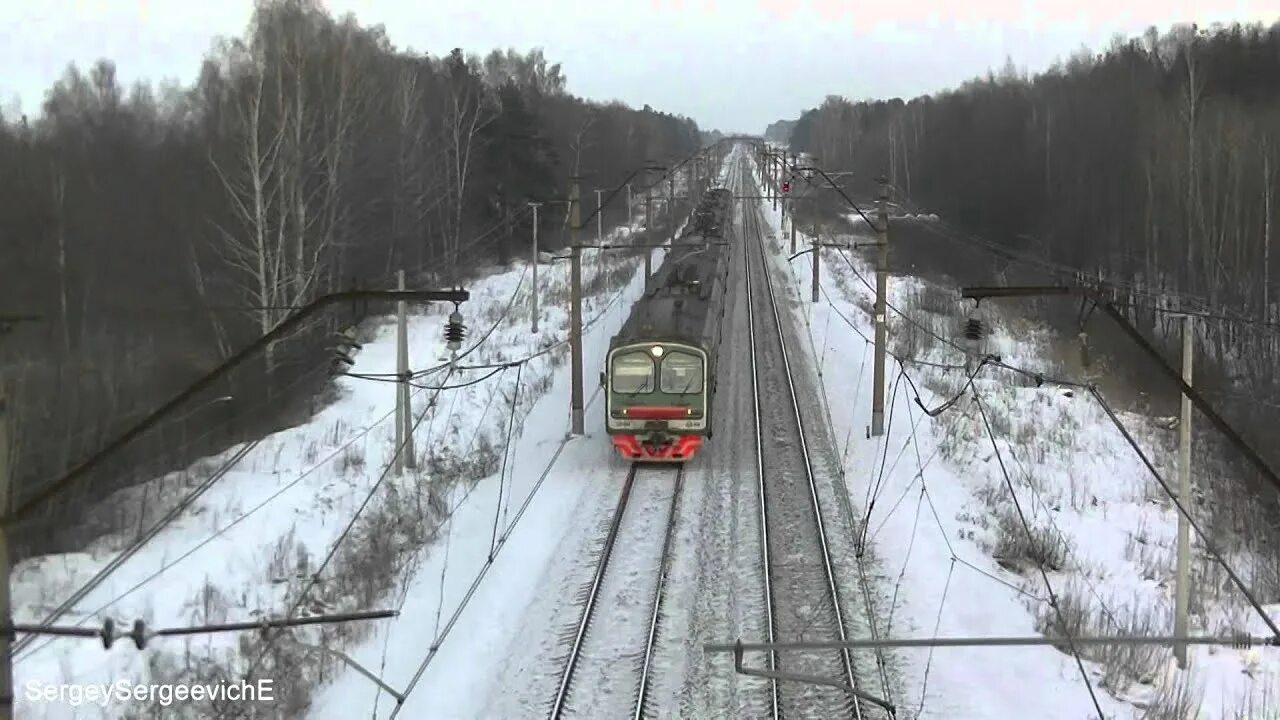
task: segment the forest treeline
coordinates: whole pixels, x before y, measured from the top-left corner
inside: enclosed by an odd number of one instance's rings
[[[964,236],[990,243],[1061,282],[1080,272],[1109,282],[1140,330],[1164,343],[1174,364],[1182,326],[1169,310],[1186,310],[1245,320],[1206,318],[1198,323],[1197,382],[1218,391],[1212,399],[1280,467],[1272,429],[1280,420],[1280,329],[1259,323],[1280,323],[1280,192],[1280,24],[1270,26],[1175,26],[1164,34],[1153,28],[1139,37],[1115,40],[1104,53],[1083,52],[1031,78],[1011,65],[950,91],[906,101],[853,102],[835,95],[801,115],[790,136],[790,149],[816,154],[822,167],[852,171],[865,181],[885,174],[904,206],[938,214]],[[971,279],[978,263],[998,264],[990,254],[975,254],[972,266],[949,268],[953,277]],[[928,239],[941,250],[949,242],[940,235]]]
[[[505,260],[527,248],[532,219],[527,202],[565,199],[570,175],[581,175],[585,211],[595,208],[593,188],[612,188],[643,163],[685,156],[700,146],[700,131],[691,119],[619,104],[591,102],[569,94],[559,64],[549,64],[541,52],[494,51],[482,58],[455,49],[438,56],[396,48],[380,26],[362,27],[353,17],[333,18],[314,0],[260,1],[244,38],[217,39],[192,86],[139,84],[122,88],[111,60],[101,60],[86,72],[72,65],[46,95],[40,117],[2,117],[0,140],[0,315],[39,314],[41,322],[17,324],[3,340],[0,368],[8,395],[16,496],[66,470],[150,410],[321,293],[353,288],[390,288],[400,268],[417,284],[454,285],[479,263]],[[82,509],[107,492],[280,425],[290,386],[306,398],[326,382],[330,322],[270,348],[265,358],[188,406],[188,416],[168,422],[79,486],[69,503]],[[19,555],[83,542],[82,535],[32,533]],[[539,216],[547,246],[561,242],[565,207],[549,204]],[[52,511],[45,518],[66,528],[66,516]],[[624,212],[611,210],[605,221],[619,224]],[[360,319],[357,307],[339,321]],[[280,406],[261,404],[276,393]]]

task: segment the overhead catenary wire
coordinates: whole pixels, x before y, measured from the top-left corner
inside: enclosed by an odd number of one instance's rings
[[[427,653],[404,690],[403,695],[407,698],[416,687],[421,678],[437,655],[442,643],[450,634],[456,623],[492,567],[497,557],[521,520],[572,437],[567,435],[560,442],[510,524],[505,527],[492,552],[493,558],[483,564],[449,619],[433,638]],[[392,712],[389,720],[397,715],[404,706],[402,702]]]
[[[1012,370],[1035,378],[1038,385],[1046,381],[1046,380],[1042,374],[1029,371],[1009,365],[1000,361],[993,356],[988,356],[979,367],[979,370],[988,364]],[[973,376],[972,374],[966,383],[966,390],[962,390],[956,398],[954,398],[943,405],[939,410],[944,409],[948,407],[965,394],[968,386],[972,384],[974,377],[977,374],[976,370]],[[1096,391],[1093,387],[1082,383],[1064,381],[1050,380],[1050,382],[1055,382],[1055,384],[1060,384],[1075,387],[1085,388]],[[1107,610],[1107,614],[1114,624],[1115,622],[1114,618],[1110,612],[1106,607],[1104,602],[1104,610]],[[856,268],[852,268],[852,263],[845,256],[845,260],[856,273]],[[1232,320],[1235,319],[1228,316],[1222,316],[1222,319]],[[1097,590],[1091,587],[1096,597],[1097,594]],[[914,387],[914,383],[908,375],[908,379]],[[900,364],[904,361],[901,358],[897,358]],[[946,338],[937,338],[945,342],[946,342]],[[1061,534],[1061,531],[1055,528],[1055,531]],[[1228,573],[1232,573],[1229,567],[1227,567]],[[1040,499],[1042,506],[1044,500]],[[1241,585],[1242,590],[1246,589]],[[828,296],[828,302],[830,302],[830,298]],[[936,337],[936,334],[930,333]],[[920,402],[917,396],[917,402]],[[865,279],[861,278],[866,283]],[[975,389],[975,396],[976,394],[976,387]],[[1015,455],[1015,460],[1017,459]]]
[[[1066,640],[1099,718],[1105,717],[1080,653],[1073,640],[1053,586],[1041,558],[1036,557],[1036,564],[1049,596],[1049,604],[1058,621],[1058,628]],[[1012,500],[1016,514],[1028,540],[1033,540],[1033,535],[1015,491],[996,438],[982,403],[978,389],[974,387],[974,401],[978,408],[992,445],[996,457]]]
[[[153,538],[170,522],[195,501],[206,489],[230,467],[230,465],[214,474],[210,479],[198,486],[173,508],[157,523],[127,549],[118,555],[74,594],[68,602],[73,603],[85,594],[121,565],[130,557],[147,541]],[[432,388],[426,387],[423,389],[454,389],[467,386],[483,380],[490,376],[486,376],[479,380],[448,387]],[[247,454],[257,443],[255,442],[248,445],[246,449],[235,456],[232,464]],[[314,372],[294,380],[285,390],[286,391],[296,386],[315,373]],[[471,347],[468,352],[473,351],[486,341],[488,333]],[[14,653],[20,652],[28,638],[24,639],[14,646]],[[46,621],[50,621],[58,614],[65,611],[65,607],[60,611],[55,609],[55,614]],[[153,575],[143,582],[148,582],[157,575]],[[203,547],[203,543],[192,550]],[[278,396],[272,402],[278,402]],[[520,287],[517,283],[517,293]],[[116,598],[111,604],[120,599]],[[497,322],[501,323],[502,318]],[[171,566],[166,566],[163,570]],[[271,499],[277,496],[273,495]]]
[[[320,581],[320,577],[333,559],[365,510],[390,474],[395,465],[393,459],[387,462],[380,475],[336,539],[315,571],[310,575],[307,583],[291,605],[286,617],[293,618],[310,593]],[[393,454],[393,458],[404,450],[419,426],[435,406],[435,401],[439,395],[438,390],[432,399],[414,421],[405,437]],[[274,646],[278,635],[266,638],[265,642],[243,675],[246,680],[251,678],[266,655]],[[452,373],[451,369],[446,376],[446,382]]]
[[[495,373],[489,373],[489,374],[477,380],[462,384],[451,386],[446,385],[437,387],[423,386],[419,385],[418,387],[422,388],[439,390],[448,389],[454,389],[474,384],[490,377]],[[327,564],[332,557],[334,552],[336,552],[337,548],[341,544],[343,539],[346,535],[351,529],[351,525],[348,526],[335,544],[329,555],[326,559],[324,564],[322,564],[321,569],[322,571],[325,564]],[[258,307],[246,308],[248,309],[294,309],[299,306],[262,306]],[[383,477],[379,479],[378,483],[376,483],[374,488],[370,495],[371,498],[374,491],[376,492],[378,484],[380,484],[387,474],[384,471]],[[294,619],[286,622],[285,624],[306,624],[305,622],[301,622],[296,619]],[[477,347],[484,342],[488,335],[486,334],[485,338],[481,338],[471,350],[473,350]],[[502,367],[508,367],[513,364],[517,364],[523,367],[523,361],[520,361],[516,363],[509,363]],[[367,497],[365,503],[361,506],[360,510],[363,510],[368,503],[369,497]],[[420,416],[417,422],[414,426],[415,430],[419,424],[422,420],[422,416]],[[498,322],[494,326],[495,329],[502,321],[502,318],[499,318]],[[320,574],[317,572],[316,576],[313,576],[312,586],[314,586],[314,582],[316,577]],[[173,566],[170,564],[161,569],[161,573],[165,569]],[[238,518],[236,522],[238,522],[248,516],[243,516],[240,518]],[[201,545],[194,549],[193,548],[193,552],[200,547],[203,547],[204,543],[201,544]],[[305,590],[301,597],[305,597],[307,593]],[[172,631],[171,635],[172,634],[179,634],[178,631]],[[352,523],[353,525],[356,519],[354,516],[352,519]],[[361,377],[357,373],[352,375],[356,377]],[[153,575],[150,579],[149,577],[148,580],[153,579],[157,575]],[[605,311],[606,313],[610,306],[606,306]],[[356,514],[358,518],[360,512],[359,509]],[[278,492],[277,495],[273,495],[272,498],[278,497]],[[182,557],[185,557],[189,556],[190,552]],[[112,601],[112,603],[116,602],[120,598],[116,598],[118,599]],[[228,528],[223,528],[223,532],[230,527],[229,525]],[[218,531],[220,532],[216,535],[220,535],[222,531]],[[235,308],[238,309],[247,309],[245,308]],[[357,438],[353,438],[353,441],[359,437],[358,435]],[[251,449],[253,445],[250,445],[249,448]],[[378,378],[371,378],[369,379],[380,379]],[[135,586],[135,589],[141,586]],[[517,293],[519,289],[517,285]],[[181,507],[185,507],[184,503]],[[296,611],[296,603],[294,608]],[[601,315],[605,314],[602,311]],[[615,301],[617,297],[615,294]],[[300,475],[299,480],[302,479]],[[493,328],[489,331],[492,332]],[[431,405],[427,408],[430,409]],[[610,304],[612,306],[612,300]],[[311,589],[308,587],[308,591]],[[600,317],[598,315],[597,319]],[[262,506],[260,504],[259,508]],[[289,486],[292,487],[292,484]],[[303,476],[305,476],[305,472]]]
[[[1040,373],[1025,370],[1021,368],[1014,367],[1006,364],[1002,362],[996,357],[992,356],[988,356],[974,373],[970,376],[966,382],[966,387],[962,389],[958,396],[947,402],[942,407],[938,408],[938,412],[944,410],[952,405],[957,400],[966,393],[968,386],[972,384],[975,377],[979,371],[989,364],[997,367],[1001,367],[1015,371],[1035,378],[1037,382],[1037,385],[1039,385],[1046,381],[1046,378]],[[1068,381],[1061,384],[1077,387],[1090,387],[1082,383],[1077,383]],[[853,323],[849,322],[846,317],[846,323],[863,337],[865,342],[866,338],[865,335],[861,333],[861,332]],[[894,357],[899,363],[901,367],[905,362],[904,358]],[[944,338],[940,338],[934,333],[930,332],[929,334],[934,336],[934,337],[943,341],[944,342],[948,341]],[[857,268],[853,268],[847,257],[845,257],[846,263],[848,263],[857,275]],[[918,390],[917,391],[917,403],[921,405],[922,408],[924,408],[923,404],[920,400]],[[833,304],[830,297],[828,294],[827,299],[828,304],[831,304],[834,310],[834,302]],[[1096,697],[1093,696],[1092,688],[1090,688],[1091,697],[1093,697],[1096,706]],[[912,383],[913,389],[915,384],[908,375],[908,381]],[[954,552],[953,555],[953,569],[954,567],[954,563],[959,559],[954,557]],[[859,275],[859,279],[863,279],[864,285],[867,282]],[[903,314],[899,311],[897,311],[897,308],[892,308],[901,315]],[[950,574],[949,572],[948,577],[948,583],[949,585]],[[1085,677],[1086,683],[1088,683],[1088,679],[1086,675]],[[1006,482],[1008,482],[1007,473],[1006,471]],[[923,694],[922,697],[922,703],[921,707],[923,707]],[[989,422],[988,424],[988,429],[990,432]],[[1048,583],[1047,576],[1046,578],[1046,584]],[[975,397],[977,392],[975,387]],[[993,446],[994,444],[994,435],[993,437]],[[1024,523],[1025,527],[1025,519],[1023,517]],[[944,531],[944,540],[946,536]],[[941,613],[941,607],[938,612]],[[823,288],[825,295],[825,288]],[[984,422],[986,420],[984,415]],[[913,428],[913,435],[914,433],[914,426]],[[1002,465],[1002,469],[1004,469],[1003,464]],[[1012,488],[1009,489],[1012,491]],[[841,254],[843,255],[843,251]],[[926,410],[928,412],[927,407]],[[882,468],[883,470],[883,463]],[[1042,572],[1043,574],[1043,567]],[[998,447],[997,450],[998,453]],[[905,497],[905,491],[904,494]],[[1016,503],[1016,497],[1015,500]]]
[[[1094,398],[1170,499],[1181,516],[1185,518],[1197,537],[1204,545],[1206,550],[1224,569],[1232,581],[1240,590],[1255,611],[1273,634],[1277,641],[1280,641],[1280,628],[1238,575],[1232,569],[1214,543],[1194,519],[1178,495],[1165,480],[1096,387],[1090,387],[1090,394]]]
[[[141,533],[125,548],[69,595],[67,599],[48,613],[41,624],[51,624],[82,600],[165,528],[190,507],[217,481],[233,468],[261,443],[260,439],[244,443],[220,466],[187,493],[158,519],[151,527]],[[296,378],[287,385],[275,396],[253,406],[255,408],[263,408],[280,402],[281,397],[321,373],[328,374],[327,367],[321,366]],[[30,636],[16,640],[10,654],[19,660],[27,654],[23,651],[34,641],[34,637]],[[180,446],[186,449],[214,433],[216,428],[207,431]],[[44,644],[35,650],[43,649]]]
[[[466,383],[465,385],[475,384],[475,383],[491,377],[496,373],[506,369],[513,365],[517,365],[523,368],[523,364],[555,348],[554,344],[552,347],[545,348],[540,352],[519,360],[495,364],[494,364],[489,368],[493,371],[478,380]],[[533,495],[541,485],[541,479],[524,503],[526,505],[520,509],[515,520],[514,520],[512,525],[496,545],[498,546],[494,549],[494,553],[502,546],[514,525],[520,518],[523,514],[525,508],[527,508],[528,504],[532,499]],[[602,319],[616,301],[625,292],[626,288],[625,286],[619,290],[595,318],[593,318],[591,322],[587,324],[587,328],[593,325],[601,319]],[[478,585],[479,580],[483,577],[484,571],[487,570],[491,563],[488,563],[482,570],[481,574],[477,579],[476,584]],[[456,619],[457,615],[455,615],[446,626],[445,631],[446,635],[448,630]],[[416,681],[416,679],[420,676],[420,672],[410,684],[410,691]],[[462,369],[452,365],[449,368],[451,373],[458,369]],[[468,592],[467,596],[468,600],[476,585],[473,585],[472,589]],[[479,369],[485,367],[483,364],[469,369]],[[554,459],[560,455],[558,450],[556,454],[553,458],[552,463],[554,463]],[[260,654],[255,662],[260,662],[262,655]],[[433,646],[432,655],[429,655],[428,659],[434,655],[435,648]],[[313,577],[313,579],[319,576],[319,570]],[[305,591],[300,597],[305,597],[306,593]],[[547,470],[549,470],[551,466],[549,463]],[[398,706],[396,712],[398,712],[400,706]],[[422,669],[425,670],[425,663]],[[252,672],[246,674],[247,677]],[[450,387],[446,385],[441,387]],[[421,416],[418,421],[421,422]],[[341,537],[338,542],[341,543]],[[545,480],[545,473],[543,478]],[[335,550],[337,546],[335,543]],[[460,606],[459,611],[462,610]]]
[[[84,616],[76,624],[80,624],[91,618],[99,615],[109,608],[138,591],[212,542],[253,515],[290,490],[335,458],[353,444],[363,438],[394,415],[394,410],[391,410],[362,430],[355,434],[288,483],[247,511],[239,515],[233,520],[209,535],[176,558],[165,563],[160,567]],[[26,654],[33,654],[46,646],[51,639]]]
[[[1206,297],[1185,291],[1153,290],[1142,286],[1135,281],[1101,277],[1097,269],[1089,270],[1014,250],[993,242],[961,232],[935,216],[925,223],[920,221],[917,225],[945,239],[963,244],[985,253],[1000,256],[1008,261],[1036,267],[1049,274],[1075,280],[1099,277],[1089,282],[1100,287],[1122,290],[1132,295],[1150,298],[1156,303],[1177,300],[1179,308],[1163,307],[1159,304],[1115,302],[1116,306],[1139,307],[1158,313],[1177,315],[1193,315],[1200,318],[1234,324],[1259,327],[1270,330],[1280,330],[1280,322],[1246,316],[1212,312],[1195,308],[1211,308],[1214,304]]]

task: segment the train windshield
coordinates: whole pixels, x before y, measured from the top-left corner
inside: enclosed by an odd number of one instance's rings
[[[648,393],[654,391],[654,381],[655,371],[654,364],[649,355],[643,352],[629,352],[615,356],[612,369],[612,390],[618,393],[631,394]]]
[[[661,389],[663,393],[678,394],[689,394],[702,392],[703,383],[703,361],[697,356],[689,353],[674,351],[669,354],[663,359],[661,373]]]

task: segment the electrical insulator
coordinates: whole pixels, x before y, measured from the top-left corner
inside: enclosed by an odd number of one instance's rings
[[[466,335],[466,327],[463,323],[463,319],[459,310],[455,306],[455,310],[449,317],[445,330],[445,338],[449,349],[455,352],[461,348],[461,345]]]
[[[963,333],[966,339],[972,341],[980,341],[983,337],[985,333],[985,329],[981,320],[976,317],[970,317],[966,322]]]
[[[984,322],[978,317],[976,307],[973,312],[964,323],[962,334],[966,345],[966,360],[965,364],[966,372],[970,372],[982,353],[982,341],[985,334]]]

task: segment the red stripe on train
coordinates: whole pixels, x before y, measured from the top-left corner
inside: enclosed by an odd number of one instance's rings
[[[677,437],[672,443],[660,446],[648,445],[640,442],[635,435],[611,435],[611,442],[624,458],[643,461],[681,461],[691,459],[701,446],[703,439],[701,435],[686,435]]]

